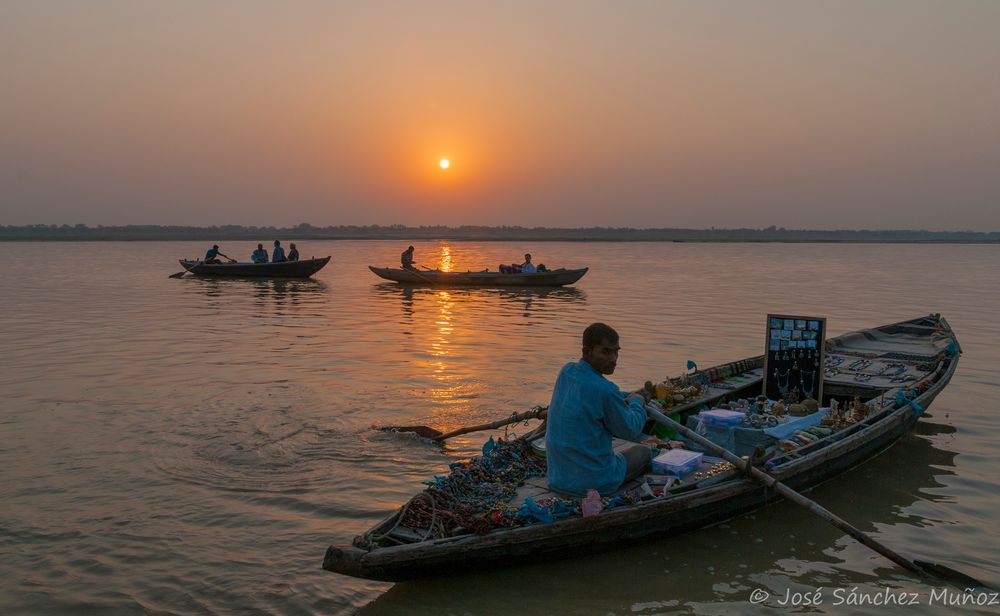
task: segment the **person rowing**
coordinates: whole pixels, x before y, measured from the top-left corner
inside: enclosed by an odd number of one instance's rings
[[[223,257],[227,259],[231,262],[235,262],[235,260],[220,252],[218,245],[213,245],[212,248],[207,251],[205,256],[204,263],[209,264],[218,264],[222,262],[218,257]]]
[[[406,250],[401,253],[401,265],[403,269],[412,270],[417,270],[414,266],[413,256],[414,252],[414,246],[410,245]]]

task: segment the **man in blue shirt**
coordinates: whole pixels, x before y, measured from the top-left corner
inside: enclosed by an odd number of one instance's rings
[[[578,362],[565,365],[557,378],[547,416],[546,449],[548,482],[551,489],[581,497],[590,489],[595,489],[603,495],[615,492],[626,481],[636,477],[650,464],[651,449],[638,443],[621,453],[613,452],[612,436],[638,442],[645,438],[642,429],[647,419],[644,395],[639,393],[624,394],[615,384],[604,377],[614,373],[620,348],[618,332],[603,323],[594,323],[584,331],[582,357]]]
[[[531,257],[530,252],[524,255],[525,262],[521,266],[521,273],[535,273],[536,269],[535,265],[531,261]]]
[[[262,244],[259,243],[256,250],[252,254],[252,262],[256,264],[266,264],[268,261],[268,255],[267,251],[263,248]]]
[[[271,261],[275,263],[282,262],[286,261],[284,250],[280,244],[280,240],[274,240],[274,244],[273,255]]]
[[[231,261],[233,261],[232,259],[220,252],[218,245],[213,245],[212,248],[207,251],[205,256],[204,263],[215,264],[222,263],[218,257],[222,256]]]

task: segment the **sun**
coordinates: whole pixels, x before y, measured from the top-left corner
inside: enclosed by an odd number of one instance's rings
[[[450,166],[450,161],[447,159],[442,159],[439,161],[439,165],[441,169],[448,169]]]

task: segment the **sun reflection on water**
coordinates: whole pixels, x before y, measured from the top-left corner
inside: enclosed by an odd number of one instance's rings
[[[439,261],[439,268],[441,271],[448,272],[452,271],[453,264],[452,262],[451,247],[446,244],[441,247],[441,255]]]

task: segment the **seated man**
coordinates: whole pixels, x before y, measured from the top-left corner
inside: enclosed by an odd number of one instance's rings
[[[651,459],[651,449],[638,443],[622,453],[613,452],[612,436],[634,441],[644,440],[642,429],[646,421],[645,397],[638,393],[625,395],[616,385],[603,376],[614,373],[619,353],[619,337],[616,331],[603,323],[594,323],[584,331],[582,357],[578,362],[565,365],[558,376],[548,411],[546,439],[547,477],[550,489],[581,497],[590,489],[597,489],[603,496],[614,492],[626,481],[635,478],[645,470]]]
[[[527,252],[524,256],[525,262],[521,266],[521,273],[535,273],[536,269],[535,265],[531,261],[531,254]]]
[[[290,243],[290,250],[287,257],[287,261],[299,261],[299,253],[296,247],[295,243]]]
[[[221,260],[217,257],[221,256],[231,260],[230,258],[219,251],[219,245],[213,245],[212,248],[207,251],[205,256],[204,263],[211,264],[216,264],[221,263]]]
[[[267,251],[263,248],[262,244],[259,243],[256,250],[252,254],[251,258],[253,263],[258,264],[256,263],[265,264],[268,262],[268,255]]]
[[[280,240],[274,240],[274,246],[272,260],[273,263],[283,262],[286,260],[284,250],[280,244]]]
[[[411,244],[406,250],[401,253],[401,265],[403,269],[411,270],[415,270],[413,258],[414,248]]]

